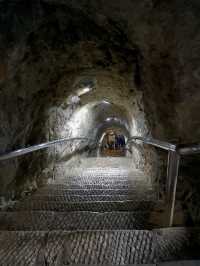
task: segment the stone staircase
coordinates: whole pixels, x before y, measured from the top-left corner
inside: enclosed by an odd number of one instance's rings
[[[93,265],[200,265],[199,259],[200,241],[200,229],[183,227],[163,228],[155,222],[160,214],[159,210],[163,203],[157,200],[156,194],[147,177],[142,172],[135,169],[130,163],[130,159],[120,158],[114,158],[107,160],[103,158],[92,158],[83,160],[76,168],[68,167],[64,164],[59,164],[57,170],[60,174],[60,178],[42,188],[6,210],[0,211],[0,266],[22,266],[26,265],[36,266]]]

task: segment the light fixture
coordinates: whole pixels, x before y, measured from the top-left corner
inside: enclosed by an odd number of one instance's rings
[[[101,101],[106,104],[110,104],[111,103],[105,100]]]
[[[92,87],[86,86],[86,87],[78,89],[77,92],[77,94],[79,97],[85,94],[86,94],[92,90]]]
[[[112,121],[117,121],[115,122],[120,121],[120,119],[116,117],[109,117],[105,119],[107,120],[105,121],[109,121],[107,122]]]

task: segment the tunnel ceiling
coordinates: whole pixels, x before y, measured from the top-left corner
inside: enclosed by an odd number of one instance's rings
[[[115,73],[115,76],[123,77],[131,83],[130,89],[121,90],[121,97],[125,96],[123,104],[129,101],[129,97],[133,92],[133,87],[143,95],[145,113],[148,119],[152,134],[156,137],[164,139],[180,138],[184,141],[196,141],[200,139],[199,114],[199,107],[200,93],[199,89],[200,71],[199,65],[200,49],[199,43],[200,5],[199,1],[193,0],[184,1],[180,0],[170,1],[148,0],[99,1],[77,0],[70,1],[60,0],[5,1],[0,0],[0,50],[1,60],[0,67],[1,121],[3,121],[2,136],[7,130],[12,131],[7,142],[14,144],[19,133],[26,128],[25,133],[32,131],[33,135],[37,135],[34,126],[43,110],[49,106],[58,104],[75,89],[72,85],[77,77],[81,77],[83,73],[92,74]],[[111,87],[110,94],[115,95],[115,89]],[[103,93],[101,98],[106,97]],[[11,114],[15,113],[15,117]],[[19,118],[23,117],[23,121]]]
[[[73,137],[82,136],[87,136],[93,139],[99,139],[105,130],[110,127],[117,127],[123,129],[126,133],[131,132],[132,123],[132,119],[130,115],[124,107],[102,100],[104,101],[91,102],[82,106],[82,107],[77,109],[74,113],[70,120],[67,124],[67,128],[71,127]],[[66,134],[65,132],[62,134]],[[62,127],[61,130],[62,133]]]

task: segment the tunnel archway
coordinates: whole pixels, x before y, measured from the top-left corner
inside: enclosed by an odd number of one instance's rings
[[[145,129],[145,122],[142,117],[140,112],[138,112],[136,107],[135,111],[130,109],[128,105],[125,107],[120,104],[120,96],[118,101],[114,102],[105,98],[98,101],[91,101],[93,93],[95,98],[97,97],[94,89],[86,95],[80,98],[78,102],[70,109],[72,112],[71,116],[65,120],[65,118],[69,111],[70,106],[67,107],[66,111],[61,108],[56,109],[55,113],[57,116],[53,118],[51,113],[49,119],[53,121],[52,126],[52,131],[57,133],[57,138],[68,137],[85,137],[89,138],[89,144],[94,143],[95,148],[87,150],[81,149],[83,152],[74,156],[67,161],[67,166],[71,165],[73,167],[79,163],[81,157],[97,157],[102,155],[100,147],[104,133],[110,128],[118,129],[125,136],[125,140],[134,135],[140,135],[144,126]],[[154,169],[153,168],[154,166],[151,162],[154,157],[147,152],[141,147],[131,146],[123,153],[118,155],[132,158],[132,165],[136,168],[143,169],[148,169],[149,173],[153,173]],[[57,151],[63,161],[69,158],[66,154],[72,153],[79,147],[79,143],[75,145],[75,142],[74,145],[70,145]],[[58,117],[62,117],[62,125],[57,118]],[[55,175],[59,176],[59,172]]]
[[[105,132],[103,134],[100,140],[99,145],[98,155],[104,157],[109,157],[107,156],[116,157],[125,157],[126,155],[126,146],[127,136],[125,136],[123,131],[119,128],[112,127],[108,128],[107,128]]]
[[[107,26],[100,25],[98,21],[95,22],[81,11],[65,6],[53,6],[46,4],[50,8],[42,17],[29,33],[22,32],[22,49],[13,49],[17,53],[12,53],[9,62],[13,62],[11,69],[15,69],[15,73],[11,75],[11,79],[3,90],[3,96],[2,120],[12,122],[9,124],[5,123],[5,143],[10,143],[10,147],[5,146],[3,149],[16,146],[21,147],[64,137],[87,136],[96,140],[104,128],[111,125],[106,119],[114,115],[110,113],[102,119],[100,113],[95,119],[100,122],[95,125],[92,109],[97,115],[94,102],[107,102],[113,105],[125,107],[129,115],[128,121],[123,120],[123,116],[119,116],[116,126],[126,127],[130,135],[143,135],[147,132],[147,128],[142,99],[143,94],[139,87],[138,76],[142,73],[138,73],[139,67],[138,60],[141,51],[135,43],[128,43],[123,32],[110,21]],[[55,154],[46,160],[41,160],[35,156],[36,166],[28,173],[24,171],[20,161],[12,166],[5,164],[4,170],[8,170],[8,178],[2,177],[4,189],[17,178],[21,180],[21,176],[26,176],[25,180],[44,179],[53,173],[51,161]],[[65,147],[66,153],[71,153],[78,145],[73,144]],[[79,91],[79,89],[84,89],[89,85],[93,86],[93,90],[86,94],[87,90]],[[63,10],[68,11],[69,16],[57,16],[60,11],[63,15]],[[9,117],[10,108],[16,116],[12,121]],[[135,161],[142,163],[142,156],[138,155]],[[22,122],[21,114],[26,114]],[[63,148],[58,148],[59,155]],[[73,102],[71,96],[75,96]],[[85,152],[83,156],[89,156]],[[91,105],[95,107],[87,108]],[[26,163],[28,168],[29,162]],[[9,99],[13,99],[12,103]]]
[[[7,151],[63,137],[88,136],[92,139],[99,140],[108,127],[121,127],[127,130],[130,135],[151,135],[162,140],[180,139],[184,142],[192,142],[199,141],[200,132],[199,121],[199,101],[200,97],[199,84],[199,37],[195,30],[198,26],[197,1],[169,1],[110,1],[105,4],[97,1],[41,1],[10,1],[2,0],[0,4],[2,12],[0,19],[2,26],[0,40],[1,44],[0,83],[0,109],[1,133],[0,140],[1,152]],[[0,175],[0,193],[8,195],[23,190],[30,189],[33,184],[53,175],[53,168],[49,159],[41,160],[37,152],[33,157],[4,163]],[[112,114],[98,121],[99,116],[92,116],[96,109],[88,106],[95,102],[103,101],[104,97],[108,102],[125,107],[131,115],[126,123],[122,117],[118,117],[116,123],[107,121]],[[152,155],[147,148],[142,149],[133,148],[133,162],[140,162],[138,166],[150,172],[153,164]],[[190,185],[192,194],[199,176],[194,170],[198,160],[192,159],[192,165],[184,167],[184,174]],[[73,152],[79,143],[64,147],[67,153]],[[81,86],[93,85],[94,90],[88,94],[83,94],[89,90]],[[72,94],[76,94],[73,102],[64,102]],[[143,167],[145,162],[149,162],[148,167]],[[84,152],[83,156],[89,156],[88,152]],[[149,128],[145,123],[147,116]],[[62,148],[58,148],[58,153],[62,152]],[[21,188],[15,186],[20,183]],[[199,195],[200,184],[197,189]],[[82,91],[76,92],[81,87]],[[188,186],[183,184],[183,189]]]

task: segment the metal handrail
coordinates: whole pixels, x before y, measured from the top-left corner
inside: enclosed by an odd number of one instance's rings
[[[43,149],[45,149],[60,143],[69,142],[77,140],[82,140],[87,141],[92,139],[84,137],[83,137],[80,137],[76,138],[64,138],[52,141],[39,144],[31,146],[31,147],[24,148],[9,152],[4,154],[0,154],[0,161],[2,161],[14,158],[27,154]],[[147,144],[149,144],[166,149],[170,148],[171,150],[173,149],[172,144],[170,144],[166,145],[166,143],[152,139],[148,138],[144,138],[136,136],[132,137],[127,141],[127,144],[135,140],[140,140]],[[96,145],[98,146],[99,144],[97,143]],[[165,145],[163,145],[163,143],[165,143]]]
[[[183,146],[179,146],[168,142],[162,141],[152,138],[148,137],[135,136],[131,137],[130,137],[127,142],[127,145],[132,142],[136,142],[138,140],[146,144],[148,144],[165,150],[172,151],[176,152],[181,155],[189,155],[196,154],[200,153],[200,144],[187,145]]]
[[[179,172],[180,162],[181,156],[185,155],[196,154],[200,153],[200,144],[192,145],[188,145],[182,146],[173,144],[163,141],[148,137],[134,136],[130,137],[126,143],[126,146],[133,142],[141,141],[145,144],[151,145],[158,148],[168,151],[167,179],[166,183],[167,199],[168,212],[169,222],[169,226],[172,226],[173,224],[174,213],[176,196],[177,181]],[[49,147],[66,142],[70,142],[78,140],[87,141],[92,140],[93,149],[99,147],[100,143],[93,140],[89,138],[83,137],[78,137],[76,138],[64,138],[43,143],[29,147],[13,151],[0,155],[0,161],[6,160],[17,157],[43,149],[49,148]]]
[[[127,145],[132,142],[136,142],[138,140],[143,142],[143,143],[151,145],[168,151],[167,175],[166,186],[166,192],[167,206],[168,214],[167,212],[168,218],[168,225],[171,226],[173,225],[174,214],[176,197],[177,182],[179,173],[180,164],[181,156],[188,155],[199,154],[200,152],[200,144],[186,145],[177,145],[147,137],[144,137],[134,136],[130,138],[129,138],[127,142]]]
[[[168,151],[168,160],[167,169],[166,190],[166,194],[167,214],[167,218],[166,216],[167,222],[167,226],[172,226],[173,224],[174,214],[176,195],[177,181],[179,168],[180,156],[177,150],[177,145],[172,144],[167,142],[154,139],[149,137],[134,136],[130,138],[129,138],[127,142],[127,144],[133,142],[140,141],[144,143],[145,144],[151,145],[158,148]]]
[[[34,152],[39,150],[48,148],[57,144],[60,144],[66,142],[70,142],[78,140],[82,140],[86,141],[91,140],[91,139],[84,137],[79,137],[75,138],[64,138],[43,143],[31,146],[31,147],[24,148],[13,151],[0,155],[0,161],[7,160],[13,158],[14,158],[30,153]]]
[[[176,151],[176,145],[163,141],[158,140],[153,138],[148,137],[134,136],[130,138],[129,138],[127,142],[127,144],[131,143],[132,142],[136,142],[138,140],[143,142],[143,143],[151,145],[165,150],[172,151]]]
[[[179,154],[182,155],[189,155],[196,154],[200,153],[200,144],[195,144],[197,145],[188,145],[184,147],[180,147],[178,150]]]

